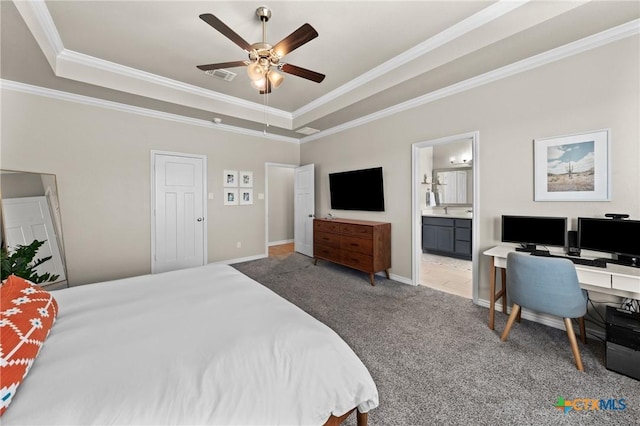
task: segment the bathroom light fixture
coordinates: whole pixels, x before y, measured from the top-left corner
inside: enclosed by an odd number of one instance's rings
[[[463,158],[461,161],[457,162],[456,161],[455,157],[450,157],[450,164],[455,165],[460,165],[471,166],[472,164],[472,159]]]

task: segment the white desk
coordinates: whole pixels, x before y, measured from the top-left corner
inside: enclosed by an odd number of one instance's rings
[[[627,298],[640,299],[640,268],[631,267],[608,263],[606,268],[602,268],[576,264],[575,266],[581,288],[591,291]],[[506,259],[509,252],[515,251],[515,247],[505,246],[496,246],[482,253],[491,257],[490,299],[489,328],[494,330],[495,306],[496,301],[502,298],[502,311],[506,314]],[[501,290],[496,293],[496,274],[499,267],[501,271]]]

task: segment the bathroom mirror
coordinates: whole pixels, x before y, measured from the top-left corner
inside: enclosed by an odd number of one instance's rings
[[[1,215],[0,238],[2,247],[10,250],[17,245],[28,245],[35,240],[44,241],[37,254],[37,258],[52,256],[50,260],[38,266],[36,270],[39,274],[46,273],[54,274],[59,276],[55,282],[42,283],[43,286],[53,286],[57,288],[67,286],[67,278],[64,246],[56,176],[52,174],[5,170],[0,170],[0,201]]]
[[[437,195],[438,205],[447,206],[464,206],[472,204],[472,190],[473,186],[472,177],[472,170],[468,167],[458,168],[433,169],[433,190]]]

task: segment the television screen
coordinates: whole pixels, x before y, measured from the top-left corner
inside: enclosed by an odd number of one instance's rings
[[[640,221],[636,220],[619,220],[600,218],[590,218],[578,217],[578,245],[582,249],[618,254],[635,257],[640,257]]]
[[[522,216],[502,215],[502,241],[506,242],[519,243],[531,249],[535,249],[535,245],[550,246],[565,246],[567,231],[567,217],[529,216]]]
[[[333,173],[329,174],[330,197],[331,209],[340,210],[385,211],[383,184],[383,174],[382,167],[374,168]]]

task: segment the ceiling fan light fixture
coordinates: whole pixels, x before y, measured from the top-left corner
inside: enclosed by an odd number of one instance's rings
[[[252,86],[253,87],[258,90],[263,91],[266,89],[267,85],[267,79],[263,77],[257,80],[252,80],[251,84]]]
[[[251,80],[256,81],[262,79],[264,79],[265,75],[265,71],[261,65],[256,61],[251,63],[247,66],[247,71],[248,75]]]
[[[270,70],[267,75],[268,78],[270,83],[273,88],[277,88],[281,85],[284,80],[284,76],[280,73],[277,72],[273,70]]]

